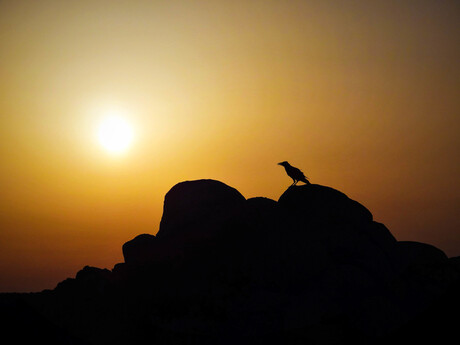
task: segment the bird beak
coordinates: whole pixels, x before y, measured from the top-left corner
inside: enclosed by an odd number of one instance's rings
[[[277,163],[277,165],[281,165],[281,163]]]

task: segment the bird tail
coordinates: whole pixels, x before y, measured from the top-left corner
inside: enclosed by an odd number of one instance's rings
[[[308,179],[307,177],[303,176],[303,178],[299,181],[301,181],[307,184],[307,185],[311,184]]]

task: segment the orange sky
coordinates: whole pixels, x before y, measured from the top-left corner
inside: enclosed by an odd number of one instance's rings
[[[140,233],[157,233],[164,194],[178,181],[212,177],[238,189],[245,197],[266,196],[276,200],[292,181],[276,163],[285,160],[303,169],[312,182],[334,187],[368,207],[377,221],[385,223],[398,240],[414,240],[434,244],[451,256],[460,255],[459,209],[460,203],[460,135],[460,56],[459,33],[460,7],[456,1],[154,1],[0,1],[0,291],[35,291],[51,288],[86,265],[111,268],[122,259],[121,244]],[[99,122],[109,108],[123,109],[136,134],[131,148],[122,155],[110,155],[98,144],[95,133]]]

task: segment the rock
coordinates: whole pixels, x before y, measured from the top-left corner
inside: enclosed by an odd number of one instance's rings
[[[116,263],[113,268],[112,271],[112,273],[121,272],[125,270],[127,265],[125,264],[127,263]]]
[[[290,251],[289,256],[293,256],[290,260],[295,265],[300,265],[303,270],[310,266],[309,274],[325,269],[332,265],[341,265],[346,264],[358,267],[366,271],[371,272],[375,279],[384,280],[391,279],[394,273],[394,255],[396,242],[394,238],[384,226],[372,221],[372,214],[363,206],[335,189],[318,185],[292,186],[283,193],[278,202],[285,214],[287,226],[283,229],[288,242],[285,247]]]
[[[399,260],[400,260],[399,254],[397,250],[397,241],[385,225],[374,221],[370,225],[366,227],[366,233],[369,237],[370,241],[379,248],[386,257],[389,262],[391,262],[393,271],[397,272],[400,264]]]
[[[84,294],[88,295],[101,294],[105,292],[107,288],[111,283],[112,273],[109,269],[103,269],[89,266],[85,266],[82,270],[78,271],[75,278],[68,278],[58,284],[55,290],[61,293],[68,294]]]
[[[342,222],[351,223],[368,223],[372,221],[372,214],[363,206],[357,202],[349,198],[344,194],[332,188],[313,184],[300,186],[292,186],[282,194],[278,201],[281,206],[293,214],[300,213],[305,217],[309,217],[311,221],[331,223],[337,223]]]
[[[401,241],[397,243],[398,253],[400,260],[400,271],[404,271],[410,267],[419,266],[430,266],[442,264],[446,263],[448,259],[445,253],[439,249],[432,245],[417,242],[409,241]]]
[[[396,248],[397,241],[385,225],[377,222],[373,222],[369,229],[369,234],[373,241],[378,244],[382,247],[386,249],[389,253],[394,251]]]
[[[449,262],[450,266],[458,272],[460,277],[460,257],[451,257],[453,258],[449,258]]]
[[[69,291],[74,290],[76,286],[76,282],[74,278],[66,278],[66,279],[58,283],[54,291],[58,292],[65,291]]]
[[[429,244],[407,241],[397,242],[397,251],[399,258],[398,274],[396,278],[392,283],[394,292],[401,300],[402,304],[411,315],[415,315],[429,306],[447,291],[453,280],[458,277],[458,273],[450,263],[444,252],[437,248]]]
[[[64,344],[73,345],[89,345],[89,342],[77,338],[64,328],[59,326],[41,313],[33,305],[29,303],[30,296],[17,294],[0,295],[0,330],[4,344],[35,344],[60,345]]]
[[[60,324],[71,333],[98,344],[158,343],[243,344],[266,343],[289,344],[309,343],[328,344],[363,344],[394,343],[399,339],[395,330],[405,325],[412,325],[405,331],[410,337],[421,322],[409,323],[421,315],[426,319],[423,324],[426,329],[444,312],[458,310],[458,289],[460,285],[460,258],[448,259],[442,251],[430,245],[413,242],[398,242],[385,226],[374,221],[371,213],[363,206],[335,189],[318,185],[293,186],[276,201],[261,197],[246,199],[235,189],[213,179],[178,183],[165,195],[163,216],[157,236],[142,234],[123,244],[124,263],[115,265],[112,271],[86,266],[74,278],[61,282],[55,290],[41,295],[42,301],[35,304],[51,320]],[[430,307],[437,312],[423,315]]]
[[[164,208],[159,230],[157,234],[157,238],[176,237],[180,237],[184,238],[193,237],[205,237],[214,235],[225,228],[229,229],[241,214],[244,207],[245,199],[237,190],[221,182],[213,180],[198,180],[182,182],[176,185],[166,194],[164,202]]]
[[[87,282],[96,280],[100,280],[109,279],[111,272],[107,269],[103,269],[95,267],[87,266],[86,266],[76,274],[76,278],[75,278],[77,282]]]
[[[139,264],[153,261],[157,246],[157,240],[154,235],[146,234],[142,234],[137,236],[133,239],[123,244],[122,249],[123,254],[125,263],[130,264]]]
[[[245,236],[251,236],[251,235],[259,232],[259,230],[266,233],[272,229],[279,226],[280,216],[280,212],[279,207],[277,202],[271,199],[267,198],[259,197],[254,197],[256,198],[251,198],[246,201],[246,214],[248,221],[248,225],[253,230],[247,230]]]
[[[97,295],[104,294],[111,283],[111,271],[107,269],[103,269],[89,266],[85,266],[83,269],[77,272],[75,280],[77,286],[80,291],[84,291],[88,294],[95,294]]]
[[[251,210],[255,212],[259,212],[261,214],[268,215],[271,214],[266,212],[276,211],[278,207],[278,203],[274,200],[264,197],[254,197],[253,198],[249,198],[246,202],[248,206]]]

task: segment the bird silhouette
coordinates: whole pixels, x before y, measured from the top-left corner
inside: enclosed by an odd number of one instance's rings
[[[284,167],[286,171],[287,175],[293,179],[293,183],[291,186],[295,185],[300,181],[301,181],[307,184],[310,184],[307,177],[305,177],[304,173],[299,169],[290,165],[287,161],[283,161],[283,162],[277,164]]]

